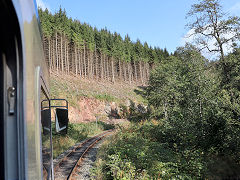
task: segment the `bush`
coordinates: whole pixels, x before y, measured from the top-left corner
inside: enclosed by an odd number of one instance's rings
[[[70,147],[89,137],[91,137],[102,132],[102,131],[114,128],[114,126],[112,125],[106,124],[103,122],[99,121],[97,125],[97,127],[95,122],[85,123],[80,123],[76,124],[72,123],[69,123],[68,128],[68,133],[63,135],[61,134],[56,134],[54,130],[53,133],[53,138],[52,136],[53,144],[53,156],[54,158],[61,154],[61,153],[65,151]],[[54,128],[54,123],[53,126]]]
[[[148,123],[141,125],[133,123],[133,126],[120,132],[110,140],[112,144],[106,144],[101,149],[100,155],[97,162],[101,161],[101,165],[95,168],[95,172],[103,175],[102,179],[160,179],[169,179],[173,178],[178,179],[184,179],[199,178],[203,177],[205,164],[201,152],[192,150],[182,150],[177,148],[176,144],[171,146],[167,143],[163,143],[152,134],[159,126]],[[95,175],[95,177],[99,175]]]
[[[202,57],[200,53],[190,46],[178,49],[175,56],[170,56],[167,60],[163,60],[160,65],[153,70],[150,76],[149,84],[144,95],[147,98],[150,111],[146,114],[139,112],[134,103],[132,103],[127,114],[132,122],[133,126],[120,132],[113,140],[112,144],[105,150],[107,156],[104,157],[105,167],[102,172],[111,175],[107,178],[126,179],[137,178],[136,174],[145,172],[152,179],[239,179],[240,175],[240,164],[239,160],[240,154],[240,125],[239,121],[240,113],[240,103],[239,68],[239,50],[237,57],[226,57],[226,65],[229,69],[230,82],[223,82],[226,84],[220,84],[219,72],[214,71],[211,67],[207,66],[208,62]],[[148,118],[156,123],[142,122]]]

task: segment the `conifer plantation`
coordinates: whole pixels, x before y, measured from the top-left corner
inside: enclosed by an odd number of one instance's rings
[[[45,10],[39,9],[39,15],[41,23],[44,43],[44,48],[46,59],[49,65],[50,71],[54,71],[68,74],[71,73],[81,78],[85,78],[99,80],[106,80],[114,83],[117,79],[118,80],[130,83],[146,84],[149,78],[150,71],[163,59],[169,56],[168,50],[164,49],[164,50],[157,47],[153,48],[146,43],[142,44],[139,39],[135,42],[131,41],[130,37],[127,35],[123,38],[116,32],[112,33],[105,28],[100,30],[94,28],[87,24],[67,17],[66,11],[60,8],[58,12],[52,15],[47,9]]]

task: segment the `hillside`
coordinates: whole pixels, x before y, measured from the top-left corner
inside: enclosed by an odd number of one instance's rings
[[[127,106],[132,101],[138,104],[144,103],[142,96],[137,94],[141,89],[136,85],[129,85],[125,83],[115,83],[115,84],[105,81],[97,82],[93,80],[84,79],[80,79],[73,75],[69,75],[53,72],[51,72],[50,80],[51,90],[50,89],[52,98],[66,98],[69,102],[69,116],[70,122],[84,122],[95,121],[97,117],[104,121],[109,122],[107,111],[118,108],[122,105]]]
[[[66,99],[69,103],[69,129],[67,135],[61,135],[53,134],[53,140],[54,158],[55,158],[70,147],[82,140],[97,134],[107,129],[114,127],[114,124],[124,124],[129,123],[128,121],[122,113],[121,105],[127,108],[127,106],[131,101],[137,104],[145,103],[142,97],[134,92],[137,90],[141,91],[137,85],[129,85],[125,83],[113,83],[106,81],[97,82],[93,80],[81,79],[72,74],[68,75],[52,71],[50,74],[50,93],[52,98],[61,98]],[[118,115],[117,117],[112,114],[112,111],[118,109]],[[97,124],[95,123],[97,118]]]

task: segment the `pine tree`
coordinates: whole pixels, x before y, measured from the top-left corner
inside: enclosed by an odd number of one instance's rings
[[[47,9],[45,10],[39,9],[39,16],[41,21],[44,41],[44,48],[47,62],[51,71],[56,70],[57,72],[68,73],[72,72],[77,76],[83,78],[87,77],[91,79],[94,77],[104,79],[115,82],[116,78],[131,83],[133,81],[137,82],[140,80],[142,84],[145,84],[149,76],[150,70],[153,69],[154,65],[160,62],[165,58],[169,56],[169,54],[166,49],[154,48],[149,47],[147,43],[142,44],[139,40],[132,42],[127,34],[124,39],[117,33],[112,33],[105,28],[100,30],[93,28],[89,25],[85,23],[81,23],[77,20],[73,20],[67,17],[65,9],[60,8],[53,16]]]

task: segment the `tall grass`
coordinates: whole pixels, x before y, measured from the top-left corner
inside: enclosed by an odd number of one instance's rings
[[[68,133],[65,135],[59,134],[55,134],[57,133],[53,132],[53,157],[55,158],[63,152],[67,150],[68,148],[85,139],[93,136],[100,133],[105,130],[107,130],[113,128],[113,125],[110,125],[100,121],[98,122],[82,123],[72,124],[74,123],[69,123],[68,129]]]

